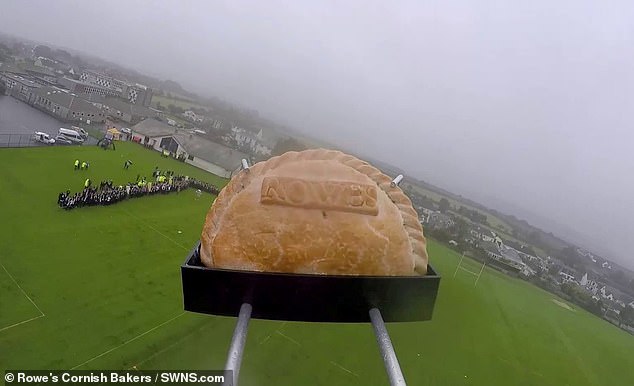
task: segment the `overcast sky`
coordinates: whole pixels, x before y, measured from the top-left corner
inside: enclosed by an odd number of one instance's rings
[[[416,176],[499,209],[506,210],[564,236],[579,238],[598,252],[608,251],[616,260],[634,266],[630,237],[634,234],[634,105],[634,2],[630,1],[430,1],[395,2],[287,1],[199,1],[2,1],[1,31],[85,51],[158,76],[177,80],[194,92],[218,96],[259,110],[263,115],[278,118],[303,131],[400,166]]]

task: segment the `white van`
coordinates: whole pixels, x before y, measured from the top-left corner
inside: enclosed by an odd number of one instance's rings
[[[83,128],[75,126],[71,126],[71,130],[73,130],[79,133],[84,139],[85,140],[87,139],[89,135],[88,134]]]
[[[84,142],[84,137],[79,133],[77,131],[63,128],[59,128],[58,135],[66,138],[75,143],[76,143],[80,144]]]

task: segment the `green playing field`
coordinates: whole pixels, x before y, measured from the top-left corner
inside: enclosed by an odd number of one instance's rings
[[[202,224],[213,197],[206,194],[198,199],[191,189],[177,194],[139,198],[106,207],[91,207],[65,211],[56,206],[57,194],[64,189],[80,190],[87,175],[96,182],[112,178],[116,184],[134,180],[137,174],[149,177],[155,166],[223,185],[224,180],[130,143],[121,143],[114,152],[91,147],[59,147],[0,150],[0,306],[0,370],[21,368],[56,369],[213,369],[222,368],[236,319],[183,313],[179,267],[198,238]],[[460,256],[430,240],[429,253],[432,264],[443,276],[432,322],[391,324],[388,328],[409,385],[634,385],[634,337],[582,310],[520,280],[486,269],[475,288],[473,275],[461,270],[452,278]],[[241,376],[241,385],[385,385],[387,380],[370,324],[339,325],[274,322],[254,320],[251,324]],[[77,158],[91,162],[89,171],[74,171],[72,163]],[[126,158],[135,162],[129,171],[122,168]]]

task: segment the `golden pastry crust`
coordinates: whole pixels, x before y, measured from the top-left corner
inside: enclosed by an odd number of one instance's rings
[[[409,199],[398,186],[391,186],[391,179],[366,162],[338,151],[316,149],[299,152],[289,152],[260,163],[238,173],[220,193],[207,215],[201,238],[201,261],[208,267],[257,271],[343,275],[371,275],[382,276],[426,274],[428,258],[422,227]]]

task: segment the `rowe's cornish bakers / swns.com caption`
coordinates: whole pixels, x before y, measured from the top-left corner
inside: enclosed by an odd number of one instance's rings
[[[5,384],[39,385],[46,384],[76,384],[125,385],[152,384],[172,385],[189,384],[231,384],[232,376],[232,371],[215,370],[195,371],[189,370],[185,371],[171,370],[125,371],[103,370],[92,371],[82,370],[6,370],[4,376]]]

